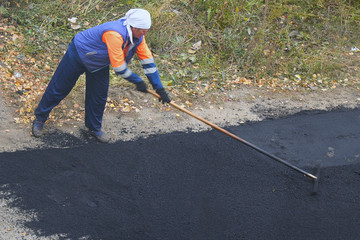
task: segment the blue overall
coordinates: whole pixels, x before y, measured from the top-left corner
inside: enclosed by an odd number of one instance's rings
[[[86,86],[85,109],[85,126],[90,130],[98,133],[101,129],[103,113],[104,111],[107,98],[109,83],[109,65],[97,71],[92,73],[88,71],[80,59],[73,41],[70,44],[66,53],[62,59],[51,80],[35,112],[36,119],[41,122],[45,122],[47,119],[52,109],[57,105],[68,95],[76,83],[81,74],[86,73]]]
[[[85,122],[85,126],[95,133],[99,132],[101,129],[103,113],[105,108],[109,85],[109,65],[110,63],[107,46],[102,40],[103,33],[110,30],[118,32],[124,40],[123,49],[129,37],[126,28],[123,23],[124,19],[108,22],[86,30],[77,34],[72,42],[71,42],[67,51],[54,74],[35,112],[36,120],[42,122],[46,121],[52,109],[57,105],[66,97],[74,86],[80,75],[86,73]],[[146,75],[155,90],[163,87],[154,61],[143,61],[142,64]],[[143,40],[143,36],[139,39],[134,39],[134,47],[126,53],[125,62],[129,63],[139,45]],[[127,69],[115,73],[122,75],[126,72],[132,72],[125,79],[133,83],[142,81],[141,77]]]

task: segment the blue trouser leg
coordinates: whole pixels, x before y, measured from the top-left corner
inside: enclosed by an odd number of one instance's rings
[[[66,53],[62,59],[43,95],[41,100],[38,106],[35,111],[35,115],[37,120],[44,123],[47,119],[52,109],[60,103],[69,93],[74,86],[80,75],[85,72],[85,68],[80,59],[76,51],[75,44],[71,42],[68,49]]]
[[[102,120],[107,98],[109,85],[109,67],[105,67],[93,73],[86,71],[86,87],[85,110],[85,125],[89,130],[97,132],[101,130]]]

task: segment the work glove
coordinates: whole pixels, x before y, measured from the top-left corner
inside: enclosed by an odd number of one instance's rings
[[[141,92],[147,93],[147,84],[146,86],[145,82],[141,81],[136,83],[135,82],[136,88],[137,90]]]
[[[160,96],[159,101],[162,101],[163,105],[166,101],[166,103],[170,103],[171,101],[171,100],[168,95],[164,89],[165,88],[159,88],[161,89],[157,89],[156,91]]]

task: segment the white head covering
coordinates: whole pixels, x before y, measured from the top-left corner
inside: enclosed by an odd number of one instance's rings
[[[126,16],[120,19],[125,19],[124,24],[127,28],[129,35],[131,43],[133,43],[132,31],[131,30],[130,26],[133,27],[141,29],[149,29],[151,26],[151,18],[150,14],[147,10],[141,9],[131,9],[124,15]]]

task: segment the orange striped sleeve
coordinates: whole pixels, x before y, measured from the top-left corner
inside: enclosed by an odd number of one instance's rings
[[[123,46],[124,41],[121,35],[118,33],[114,31],[106,31],[102,36],[102,40],[107,46],[111,65],[113,68],[117,68],[121,66],[125,63],[125,55],[122,49],[122,44]]]
[[[152,52],[151,51],[148,46],[146,42],[145,38],[144,36],[143,40],[138,47],[136,52],[140,60],[149,59],[149,58],[153,58]]]

